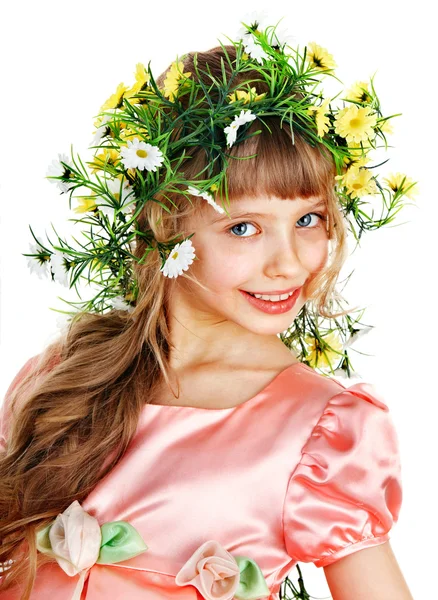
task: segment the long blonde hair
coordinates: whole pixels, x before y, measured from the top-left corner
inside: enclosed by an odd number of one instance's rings
[[[140,291],[134,311],[111,310],[105,314],[83,313],[76,315],[67,332],[27,364],[5,399],[10,414],[6,452],[0,453],[0,562],[13,561],[9,569],[5,570],[0,592],[18,582],[23,584],[22,600],[29,599],[39,566],[54,559],[35,551],[35,529],[48,524],[74,500],[83,501],[95,486],[121,459],[136,430],[141,410],[162,377],[168,383],[170,349],[167,308],[170,281],[160,272],[161,262],[158,252],[152,252],[144,264],[133,264]],[[231,202],[246,195],[265,194],[285,199],[320,195],[326,199],[328,214],[328,236],[332,246],[332,260],[309,284],[309,299],[323,317],[339,316],[351,311],[332,314],[326,309],[347,254],[345,222],[334,189],[335,165],[322,146],[312,146],[294,131],[294,144],[286,121],[281,125],[278,117],[264,117],[269,130],[257,120],[250,124],[248,134],[261,128],[262,132],[231,148],[230,155],[237,158],[257,153],[257,157],[243,161],[231,159],[227,172],[229,198]],[[186,220],[206,201],[195,197],[192,204],[183,194],[169,194],[175,206],[169,215],[158,203],[147,201],[137,221],[140,231],[152,230],[156,240],[167,242],[186,231]],[[180,167],[187,179],[194,179],[206,165],[205,152],[199,147],[189,149],[188,158]],[[212,76],[221,77],[222,47],[218,46],[207,51],[197,53],[199,67],[205,72],[207,62]],[[195,74],[192,51],[183,58],[184,70]],[[146,250],[145,240],[137,236],[135,254],[139,259]],[[256,72],[247,72],[238,76],[236,84],[258,77]],[[260,93],[268,91],[266,86],[252,80],[251,85]],[[157,85],[163,86],[167,69],[157,79]],[[183,276],[202,286],[188,270]],[[235,48],[226,45],[229,57],[235,58]]]

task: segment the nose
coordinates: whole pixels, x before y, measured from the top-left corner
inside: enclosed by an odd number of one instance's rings
[[[291,234],[289,229],[289,231],[276,235],[275,240],[270,242],[266,257],[265,268],[264,270],[267,277],[271,278],[282,277],[289,283],[295,283],[304,282],[308,275],[306,270],[302,263],[302,255],[303,249],[299,247],[299,243],[295,236]]]

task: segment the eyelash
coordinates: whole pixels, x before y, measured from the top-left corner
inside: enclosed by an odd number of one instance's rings
[[[234,238],[251,239],[255,236],[255,234],[251,236],[243,237],[245,236],[240,236],[233,234],[231,230],[235,228],[238,225],[245,223],[249,223],[253,225],[253,224],[248,221],[243,221],[241,222],[235,223],[235,224],[227,229],[226,232],[228,235]],[[304,216],[311,214],[318,216],[322,222],[326,222],[327,220],[327,215],[315,212],[310,212],[312,213],[307,213]],[[313,229],[317,227],[317,226],[313,227],[300,227],[300,229]],[[303,218],[302,216],[300,220]]]

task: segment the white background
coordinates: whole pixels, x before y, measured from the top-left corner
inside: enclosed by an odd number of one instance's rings
[[[436,448],[437,428],[435,357],[437,329],[435,316],[437,243],[436,142],[437,123],[436,38],[430,6],[424,0],[413,3],[395,2],[337,3],[315,0],[299,3],[276,1],[276,11],[269,11],[273,23],[284,16],[283,22],[300,45],[314,41],[330,50],[338,64],[336,75],[348,86],[377,72],[375,83],[385,114],[404,113],[392,122],[396,132],[388,139],[396,147],[388,152],[387,171],[401,171],[419,182],[420,193],[414,205],[402,209],[393,226],[365,234],[361,246],[345,265],[344,276],[356,269],[344,293],[352,306],[368,307],[361,323],[375,326],[350,352],[354,367],[363,380],[373,382],[385,397],[399,435],[403,469],[404,497],[400,518],[390,534],[392,547],[414,597],[424,599],[438,598],[438,584],[435,577],[436,517],[436,497],[433,493],[438,455]],[[234,35],[248,10],[265,9],[265,3],[219,2],[152,3],[134,0],[127,3],[78,1],[68,4],[43,0],[32,4],[29,0],[3,8],[3,29],[0,45],[2,90],[0,97],[2,120],[1,166],[0,363],[0,399],[19,368],[57,335],[57,314],[47,308],[69,309],[56,296],[77,300],[66,288],[30,274],[24,256],[33,240],[28,225],[45,240],[44,231],[55,241],[51,222],[60,234],[68,231],[66,220],[77,215],[69,211],[68,198],[44,178],[49,164],[61,152],[70,155],[70,144],[83,159],[92,157],[87,149],[94,131],[94,116],[121,81],[132,86],[136,62],[151,62],[156,77],[179,55],[192,50],[205,50]],[[308,592],[317,597],[330,597],[322,570],[304,563],[303,572]]]

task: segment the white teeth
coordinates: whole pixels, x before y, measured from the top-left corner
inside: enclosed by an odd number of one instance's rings
[[[282,300],[284,300],[291,296],[294,292],[292,290],[292,292],[281,295],[269,295],[253,294],[256,298],[260,298],[264,300],[275,302]]]

